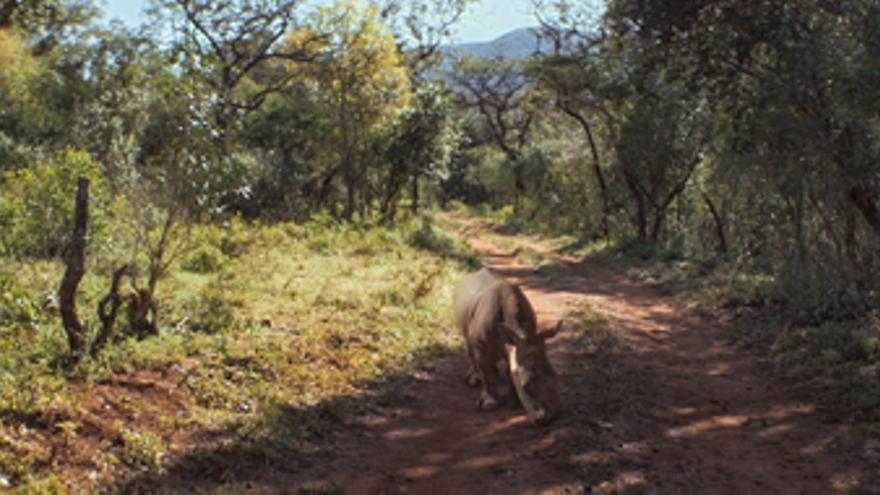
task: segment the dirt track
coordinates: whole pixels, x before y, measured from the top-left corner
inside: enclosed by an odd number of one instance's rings
[[[863,473],[838,444],[839,431],[784,384],[769,377],[766,362],[726,342],[719,324],[689,316],[649,287],[589,262],[561,258],[567,269],[551,280],[538,276],[509,253],[479,238],[470,238],[470,243],[484,255],[484,263],[523,286],[545,325],[565,315],[566,309],[581,299],[617,322],[626,346],[613,351],[588,348],[566,333],[551,342],[551,359],[559,373],[566,414],[546,429],[528,426],[520,410],[503,409],[489,413],[475,411],[476,391],[463,384],[464,356],[448,360],[407,387],[407,401],[356,419],[357,427],[332,439],[332,447],[316,452],[308,469],[294,473],[277,473],[247,487],[253,493],[294,493],[304,488],[319,492],[333,486],[348,494],[530,494],[537,493],[776,494],[879,493],[863,479]],[[549,252],[540,245],[530,247]]]

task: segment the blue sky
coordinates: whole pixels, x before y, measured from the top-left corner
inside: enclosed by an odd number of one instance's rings
[[[454,40],[458,42],[483,41],[488,41],[517,28],[536,25],[536,21],[531,14],[531,0],[482,0],[470,8],[457,27],[457,33]],[[105,0],[105,11],[110,18],[118,18],[131,25],[136,26],[140,24],[143,17],[141,13],[148,0]]]

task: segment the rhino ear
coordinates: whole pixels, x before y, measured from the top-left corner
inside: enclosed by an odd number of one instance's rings
[[[562,331],[563,327],[563,321],[561,318],[557,323],[552,329],[541,332],[539,336],[543,340],[548,340],[556,336],[560,332]]]
[[[498,324],[498,327],[501,331],[502,336],[511,344],[516,344],[522,342],[526,340],[526,336],[520,328],[502,322]]]

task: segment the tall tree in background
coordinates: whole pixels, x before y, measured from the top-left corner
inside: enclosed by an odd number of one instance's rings
[[[330,7],[319,7],[311,21],[311,28],[294,31],[286,42],[292,46],[303,46],[303,40],[314,40],[318,33],[333,33],[322,44],[311,44],[314,51],[309,53],[310,63],[289,65],[292,74],[317,85],[319,96],[334,123],[333,139],[335,160],[323,173],[321,197],[325,198],[335,177],[341,176],[346,195],[343,217],[351,219],[355,213],[366,214],[376,196],[376,181],[373,174],[377,164],[372,162],[375,157],[370,151],[371,142],[382,127],[392,125],[411,100],[408,69],[398,50],[393,36],[374,6],[365,7],[356,2],[340,1]]]
[[[218,95],[215,121],[222,141],[226,141],[231,126],[237,123],[240,115],[258,108],[265,100],[266,96],[281,89],[292,80],[294,76],[281,70],[265,72],[257,88],[246,84],[259,69],[272,64],[280,68],[284,62],[305,62],[314,52],[309,45],[324,39],[327,35],[314,30],[309,31],[310,37],[299,37],[296,44],[283,43],[284,36],[301,27],[300,9],[303,0],[156,0],[152,10],[153,14],[163,20],[162,25],[172,27],[180,36],[176,49],[183,54],[186,67],[203,78],[206,84]]]
[[[464,107],[477,111],[482,117],[491,134],[495,144],[506,156],[513,171],[516,193],[521,196],[528,191],[523,160],[537,122],[541,103],[533,89],[533,84],[522,67],[520,62],[508,59],[485,59],[463,58],[456,63],[450,74],[453,83],[459,94],[461,103]]]
[[[384,180],[384,190],[381,208],[382,217],[387,220],[393,219],[398,201],[405,186],[409,181],[411,209],[413,213],[418,213],[421,199],[420,189],[422,180],[436,179],[449,163],[460,141],[457,130],[452,123],[452,109],[450,103],[438,85],[424,86],[416,95],[415,105],[403,112],[400,120],[391,129],[390,143],[384,154],[388,160],[387,174]]]
[[[413,78],[418,80],[422,78],[439,63],[440,47],[451,36],[454,27],[469,5],[473,4],[475,0],[380,0],[375,3],[379,9],[381,17],[386,20],[397,41],[399,50],[404,56]]]
[[[550,35],[554,42],[554,52],[538,58],[531,68],[541,87],[548,91],[555,107],[565,115],[574,120],[581,130],[589,151],[592,164],[592,171],[601,196],[601,217],[602,233],[607,241],[611,238],[610,220],[612,200],[608,182],[606,169],[609,165],[601,146],[600,133],[602,129],[613,134],[616,132],[617,120],[609,108],[608,94],[613,83],[611,74],[597,50],[591,50],[586,54],[580,49],[571,52],[573,47],[563,44],[567,39],[564,31],[545,26],[543,32]],[[593,40],[588,45],[592,47],[599,44],[600,40]]]

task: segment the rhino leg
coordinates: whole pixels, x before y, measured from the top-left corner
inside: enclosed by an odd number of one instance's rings
[[[480,362],[477,366],[478,375],[482,385],[481,396],[477,404],[480,409],[488,411],[496,409],[499,405],[499,400],[497,396],[497,391],[499,379],[497,369],[494,364]]]
[[[466,381],[469,386],[474,387],[480,385],[480,377],[473,364],[470,364],[467,372],[465,376]]]
[[[502,364],[504,364],[503,373],[501,374],[504,385],[505,391],[504,397],[507,404],[514,408],[518,408],[521,404],[513,382],[513,378],[507,361],[505,359]]]

